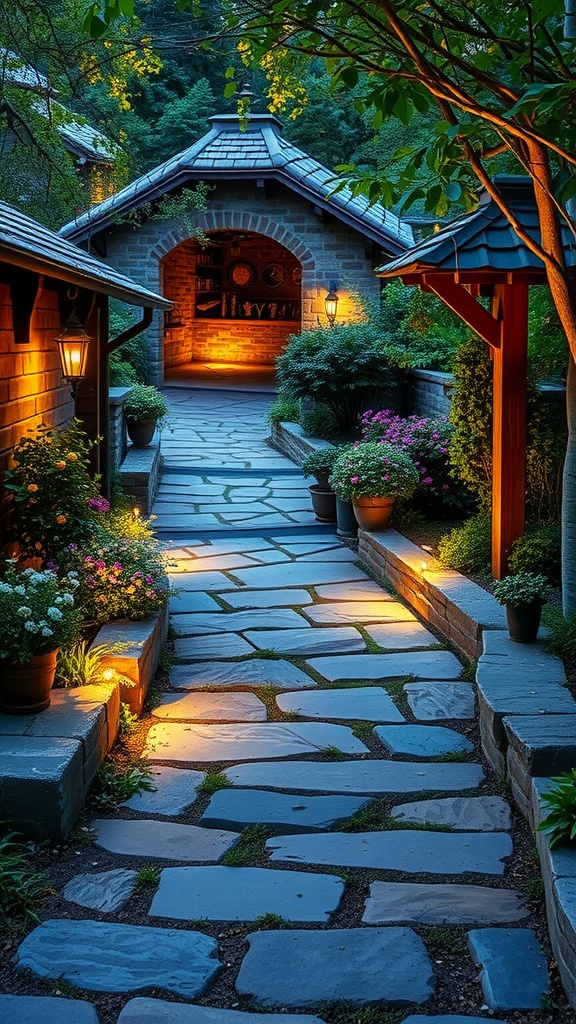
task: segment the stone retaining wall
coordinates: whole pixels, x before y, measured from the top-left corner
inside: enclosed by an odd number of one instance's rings
[[[93,646],[121,644],[126,644],[127,648],[107,655],[103,658],[104,665],[132,682],[120,682],[120,702],[127,704],[132,713],[141,714],[144,702],[158,665],[160,655],[166,641],[169,619],[167,603],[159,612],[141,621],[121,620],[108,623],[101,628],[93,642]]]
[[[129,446],[121,466],[119,474],[122,487],[126,493],[133,497],[134,503],[142,512],[147,514],[151,512],[159,482],[161,468],[163,461],[156,433],[155,439],[151,444],[144,447]]]
[[[416,414],[424,416],[448,416],[450,409],[452,392],[454,387],[454,379],[452,374],[443,372],[419,369],[412,369],[409,374],[409,391],[408,400],[410,414]]]
[[[110,467],[118,469],[124,460],[127,452],[127,438],[124,414],[124,404],[132,388],[128,387],[109,387],[109,425]]]

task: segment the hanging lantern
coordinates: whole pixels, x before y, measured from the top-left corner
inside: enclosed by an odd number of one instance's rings
[[[86,371],[89,345],[92,339],[87,334],[77,318],[73,307],[72,312],[65,326],[59,335],[53,339],[57,346],[63,378],[70,384],[72,397],[76,399],[79,382],[86,377]],[[77,289],[76,294],[69,296],[73,301],[77,294]]]
[[[334,327],[337,313],[338,301],[339,301],[335,286],[334,284],[331,284],[330,289],[325,298],[325,308],[326,314],[330,327]]]

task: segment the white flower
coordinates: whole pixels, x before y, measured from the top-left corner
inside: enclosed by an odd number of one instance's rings
[[[15,593],[21,596],[23,596],[26,594],[26,590],[24,586],[20,585],[16,585],[13,589]]]
[[[53,630],[52,630],[46,626],[42,628],[42,635],[46,637],[54,635],[53,634]]]
[[[13,589],[11,585],[6,583],[0,582],[0,593],[12,593]]]
[[[24,623],[24,628],[28,631],[33,633],[38,632],[39,628],[33,621],[29,620]]]
[[[32,614],[32,609],[22,604],[17,610],[17,614],[26,617]]]
[[[59,608],[53,606],[48,608],[47,613],[48,618],[52,620],[56,620],[57,621],[62,619],[63,617],[62,613]]]
[[[72,594],[68,593],[64,593],[59,599],[57,599],[59,603],[66,605],[74,605],[74,598]]]

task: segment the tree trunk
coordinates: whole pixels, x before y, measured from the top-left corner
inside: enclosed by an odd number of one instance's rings
[[[568,431],[568,442],[563,474],[562,505],[562,591],[563,611],[565,616],[576,612],[576,411],[576,362],[570,353],[566,389],[566,396]]]

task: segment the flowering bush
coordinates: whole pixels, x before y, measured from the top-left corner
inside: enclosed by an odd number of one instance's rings
[[[79,636],[81,613],[77,601],[78,579],[73,572],[60,579],[52,570],[37,571],[31,568],[19,571],[11,561],[0,581],[0,658],[21,664],[28,662],[33,656],[44,654],[72,641]]]
[[[97,482],[92,479],[87,471],[89,451],[93,447],[75,419],[68,430],[56,431],[41,423],[32,436],[23,437],[14,450],[13,457],[14,468],[6,472],[6,489],[11,493],[13,506],[13,528],[22,554],[32,557],[47,558],[53,557],[71,542],[81,543],[93,530],[95,521],[109,506],[107,501],[98,494]]]
[[[537,600],[543,603],[547,601],[552,591],[545,576],[529,572],[522,572],[514,575],[510,575],[494,582],[493,591],[496,600],[503,605],[509,604],[514,606],[529,603]]]
[[[343,448],[335,461],[330,482],[338,497],[351,500],[363,497],[410,497],[418,484],[418,471],[407,453],[393,444],[371,441],[363,441]]]
[[[375,412],[368,410],[362,417],[362,437],[368,441],[384,441],[400,447],[410,456],[419,473],[419,483],[415,496],[416,504],[430,509],[440,506],[461,506],[463,497],[461,488],[450,477],[448,461],[448,448],[453,429],[445,417],[432,418],[414,415],[404,418],[388,410]]]

